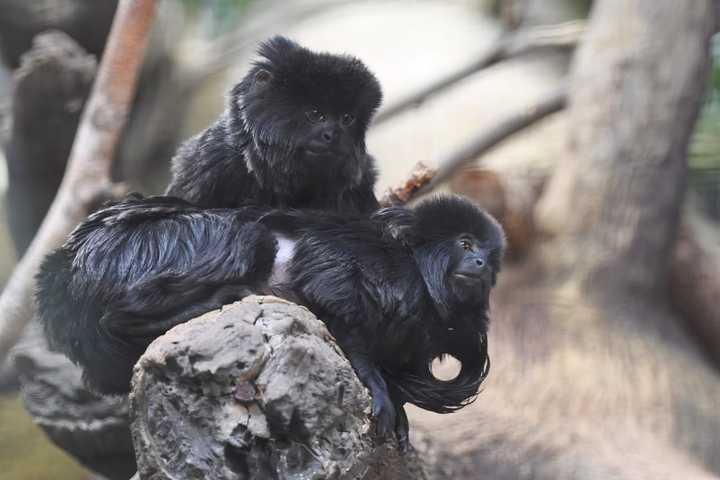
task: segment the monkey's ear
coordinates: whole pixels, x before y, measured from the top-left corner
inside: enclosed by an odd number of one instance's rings
[[[416,223],[416,217],[414,212],[408,208],[400,207],[387,207],[379,210],[372,215],[372,220],[382,223],[384,232],[390,237],[407,245],[410,246],[414,243],[414,234]]]
[[[264,85],[268,83],[272,80],[273,76],[268,70],[264,69],[259,69],[254,76],[254,80],[255,84],[260,86]]]

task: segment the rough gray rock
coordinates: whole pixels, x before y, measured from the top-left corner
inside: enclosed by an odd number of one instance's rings
[[[420,479],[426,478],[414,454],[399,455],[392,440],[382,446],[374,439],[369,418],[370,397],[323,324],[306,309],[273,297],[251,297],[176,327],[152,343],[135,368],[131,406],[132,433],[136,451],[140,478],[158,480],[183,478],[226,479]]]

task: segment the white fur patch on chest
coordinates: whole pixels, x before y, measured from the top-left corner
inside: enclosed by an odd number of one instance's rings
[[[296,244],[295,240],[276,233],[275,237],[278,244],[278,248],[269,281],[270,286],[275,286],[283,284],[288,281],[288,270],[289,264],[294,254]]]

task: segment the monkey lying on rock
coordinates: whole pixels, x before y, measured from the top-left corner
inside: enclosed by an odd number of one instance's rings
[[[438,413],[452,412],[473,400],[489,369],[487,338],[489,294],[498,274],[505,243],[502,229],[494,219],[467,200],[457,196],[441,196],[422,202],[414,208],[392,207],[379,210],[370,217],[250,206],[238,209],[202,209],[172,197],[131,198],[94,213],[72,233],[64,246],[47,257],[38,276],[38,311],[51,345],[82,366],[87,383],[104,394],[128,392],[133,365],[151,342],[173,326],[252,293],[272,293],[305,306],[324,321],[373,397],[372,413],[377,419],[378,432],[384,435],[395,428],[402,446],[407,443],[408,423],[402,404],[408,402]],[[463,363],[457,378],[445,382],[432,376],[431,361],[448,353]]]

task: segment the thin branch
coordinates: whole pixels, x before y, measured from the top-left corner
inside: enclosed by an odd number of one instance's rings
[[[561,110],[566,106],[567,98],[567,88],[563,86],[552,91],[533,104],[510,114],[489,131],[483,132],[468,143],[439,162],[439,166],[436,171],[420,163],[414,167],[409,177],[401,185],[389,189],[380,201],[381,205],[386,206],[406,203],[415,198],[429,193],[436,187],[448,179],[459,170],[514,134],[530,126],[549,115]]]
[[[585,29],[585,22],[575,21],[551,26],[537,27],[504,36],[479,59],[470,64],[451,73],[419,91],[383,109],[376,117],[373,123],[374,127],[410,109],[418,107],[430,97],[439,93],[479,71],[494,65],[504,60],[539,49],[548,48],[572,48],[577,44]]]
[[[114,20],[109,39],[89,101],[83,114],[63,180],[47,215],[26,253],[15,269],[0,299],[0,364],[4,362],[8,352],[17,341],[34,312],[33,292],[35,275],[46,253],[61,244],[66,236],[87,214],[89,205],[110,188],[110,175],[113,153],[126,120],[156,9],[155,0],[121,0]]]
[[[432,181],[432,178],[436,175],[437,170],[428,166],[419,161],[413,168],[409,176],[401,185],[388,189],[380,201],[380,205],[384,207],[406,204],[416,195],[419,190]]]
[[[505,118],[500,120],[493,129],[483,133],[439,162],[439,167],[437,173],[429,184],[417,193],[421,195],[434,188],[449,178],[462,167],[473,161],[512,135],[532,125],[542,119],[565,108],[567,101],[567,86],[561,86],[542,97],[536,102],[510,114]]]

